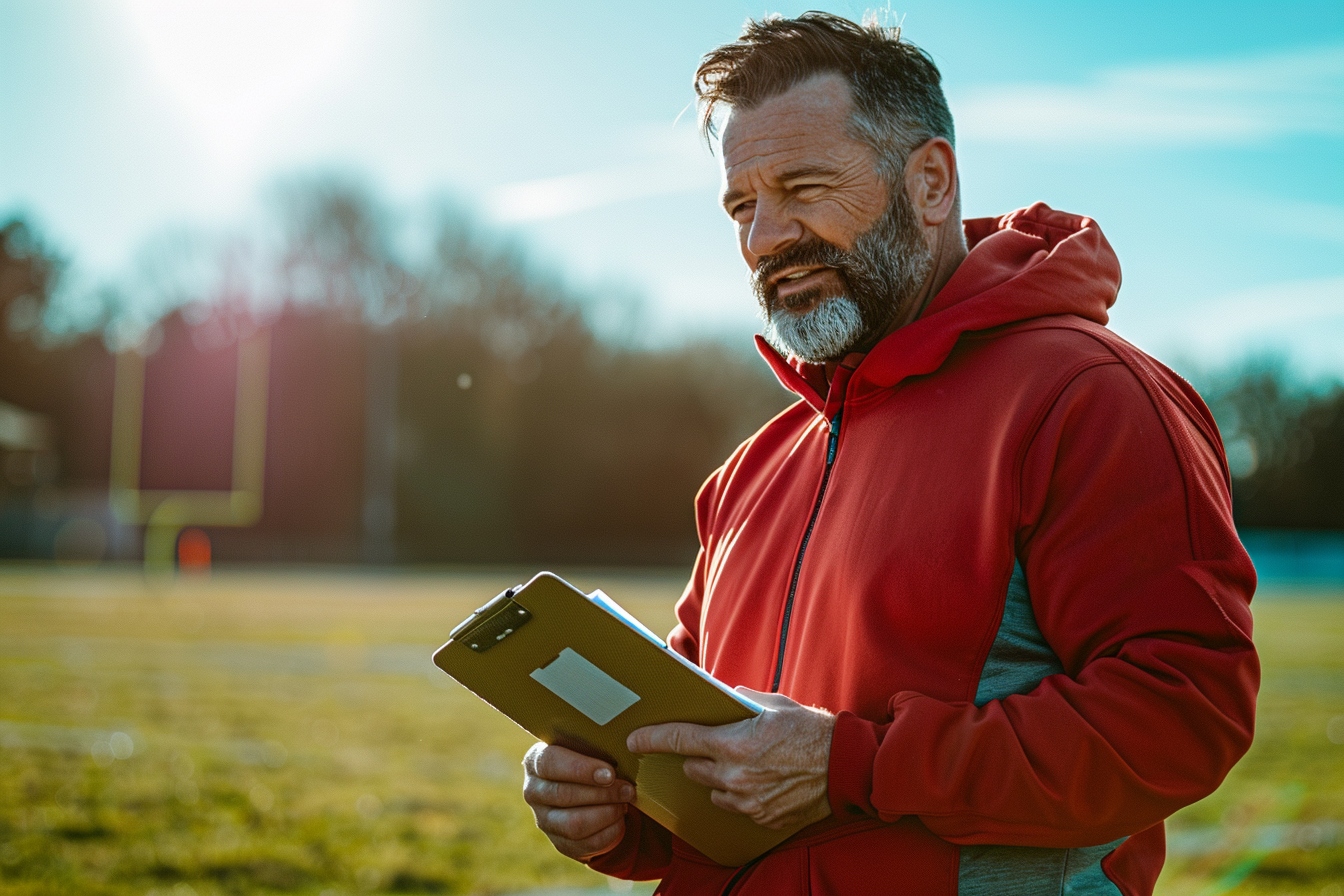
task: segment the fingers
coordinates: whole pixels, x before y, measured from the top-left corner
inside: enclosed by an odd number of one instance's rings
[[[610,804],[605,805],[570,808],[542,808],[536,813],[538,827],[546,834],[564,839],[574,843],[585,841],[623,820],[627,810],[626,804]]]
[[[611,785],[615,780],[614,769],[611,764],[560,746],[537,743],[525,755],[523,765],[527,774],[550,780],[580,784]]]
[[[568,749],[539,743],[529,750],[523,761],[525,772],[523,797],[533,811],[538,827],[562,854],[577,859],[589,858],[612,849],[624,835],[627,804],[634,798],[635,790],[631,783],[616,779],[611,764]]]
[[[742,722],[712,728],[681,723],[645,727],[632,732],[627,742],[630,750],[641,753],[670,753],[684,756],[683,769],[687,778],[710,789],[714,805],[749,817],[757,823],[774,829],[820,820],[830,813],[827,791],[830,744],[835,718],[823,709],[801,706],[785,696],[738,689],[766,707],[764,713]]]
[[[746,786],[748,775],[746,770],[741,767],[700,757],[688,757],[683,764],[683,771],[687,778],[712,789],[734,791],[742,789]]]
[[[711,793],[711,801],[718,807],[747,816],[758,823],[762,823],[763,811],[763,806],[761,801],[748,795],[714,789]]]
[[[629,802],[635,797],[634,787],[629,782],[614,779],[612,767],[607,763],[562,747],[537,744],[524,757],[525,776],[523,790],[524,800],[537,812],[540,825],[540,808],[568,808]],[[609,826],[614,820],[614,816],[604,823]],[[594,782],[604,781],[608,782],[604,786]]]
[[[594,805],[629,802],[634,798],[635,788],[627,782],[619,781],[606,787],[551,780],[533,775],[527,775],[524,782],[523,793],[525,801],[533,807],[544,807],[567,808]]]
[[[778,787],[763,791],[759,786],[758,776],[741,767],[714,762],[703,758],[693,757],[685,760],[683,768],[687,778],[710,789],[712,802],[721,808],[751,817],[753,821],[768,827],[780,827],[778,803],[768,798],[778,791]]]
[[[721,808],[747,816],[759,825],[772,829],[780,829],[802,818],[795,812],[782,812],[777,806],[756,795],[714,790],[711,793],[711,801]]]
[[[724,729],[736,730],[737,724],[715,727],[701,726],[688,723],[669,723],[644,727],[635,730],[627,737],[627,748],[636,753],[673,753],[685,756],[717,757],[722,753],[725,740]]]
[[[624,816],[625,804],[571,809],[548,810],[545,818],[538,814],[538,826],[547,836],[560,853],[574,859],[586,859],[609,851],[624,837],[625,825]]]

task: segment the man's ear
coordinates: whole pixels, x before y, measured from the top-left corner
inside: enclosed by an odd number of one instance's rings
[[[905,183],[907,192],[916,215],[921,224],[927,227],[941,226],[955,210],[958,190],[958,175],[954,149],[944,137],[934,137],[912,151],[905,166]]]

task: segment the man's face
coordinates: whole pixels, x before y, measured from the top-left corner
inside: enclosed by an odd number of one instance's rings
[[[931,255],[902,183],[890,189],[877,174],[873,150],[848,133],[852,106],[848,87],[838,75],[825,75],[811,79],[750,109],[733,109],[724,127],[723,154],[725,172],[724,207],[736,223],[740,249],[752,273],[752,283],[760,302],[767,340],[782,352],[815,363],[838,358],[855,349],[866,348],[884,332],[896,314],[914,300],[931,266]]]

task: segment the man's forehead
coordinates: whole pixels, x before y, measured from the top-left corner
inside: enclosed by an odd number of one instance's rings
[[[830,142],[850,140],[847,128],[852,109],[850,89],[841,76],[828,73],[816,76],[754,106],[730,109],[723,126],[721,146],[724,168],[729,172],[736,167],[779,154],[806,150],[811,147],[820,149]]]

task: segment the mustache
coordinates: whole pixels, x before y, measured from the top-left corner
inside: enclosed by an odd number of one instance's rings
[[[764,307],[771,308],[777,306],[777,288],[771,281],[775,275],[791,267],[804,267],[823,266],[835,269],[843,281],[848,282],[845,274],[849,253],[831,243],[816,238],[786,248],[779,253],[759,257],[755,271],[751,275],[751,287]]]

